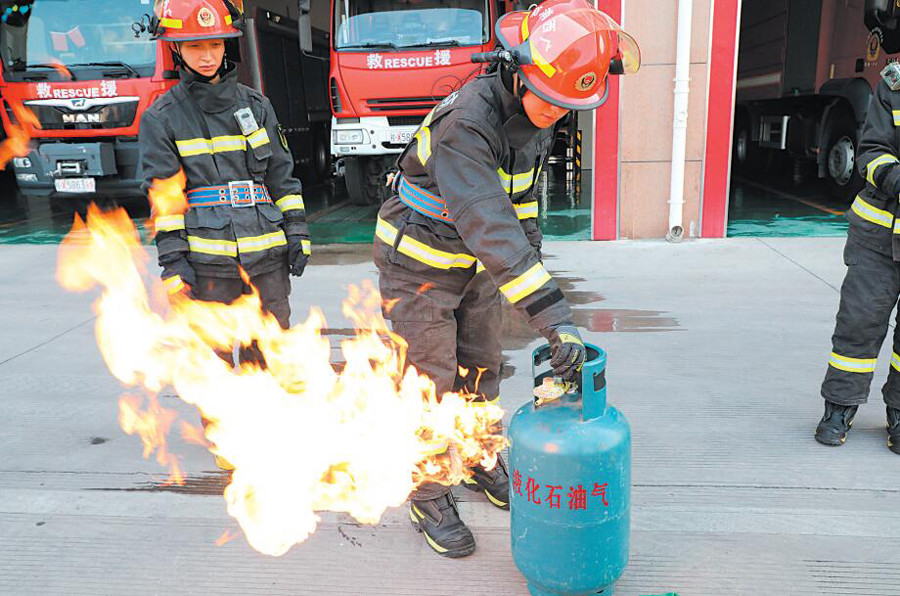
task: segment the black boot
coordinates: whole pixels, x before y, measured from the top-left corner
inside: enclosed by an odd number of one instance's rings
[[[900,409],[894,408],[887,406],[887,426],[889,438],[888,439],[888,446],[891,451],[897,454],[900,454]]]
[[[483,491],[490,502],[497,507],[504,510],[509,510],[509,478],[507,468],[502,456],[498,456],[497,465],[489,471],[479,466],[472,468],[473,476],[464,480],[464,486],[470,490],[479,492]]]
[[[825,413],[816,430],[815,437],[817,441],[823,444],[831,446],[840,446],[845,442],[859,406],[844,406],[826,400],[825,405]]]
[[[430,500],[410,502],[410,517],[416,530],[423,533],[430,547],[440,555],[451,558],[458,558],[468,556],[474,552],[476,544],[472,533],[460,518],[453,495],[449,493],[443,496]]]

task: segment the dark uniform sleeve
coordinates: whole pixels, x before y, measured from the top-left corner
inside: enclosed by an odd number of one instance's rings
[[[303,252],[308,255],[311,251],[311,247],[300,180],[292,176],[294,165],[294,161],[270,101],[266,100],[266,119],[265,126],[272,145],[273,153],[268,162],[265,181],[272,197],[283,214],[285,232],[287,236],[299,236],[302,240]]]
[[[164,123],[149,111],[144,113],[141,119],[139,136],[140,158],[140,176],[142,180],[142,191],[148,196],[154,181],[170,178],[179,172],[182,167],[175,144]],[[163,266],[176,260],[189,251],[183,215],[171,215],[157,218],[156,223],[157,234],[155,240],[158,250],[159,264]]]
[[[897,149],[895,145],[895,119],[889,95],[896,92],[891,91],[885,82],[881,81],[877,87],[876,96],[871,103],[859,145],[859,171],[868,183],[885,193],[896,198],[900,197],[900,164],[898,164]],[[897,123],[900,123],[900,110],[897,114]]]
[[[501,186],[497,173],[498,153],[490,141],[491,135],[467,119],[460,119],[448,126],[443,126],[443,133],[436,143],[432,160],[433,176],[455,222],[456,228],[466,246],[481,262],[506,298],[527,318],[534,329],[546,335],[549,329],[564,324],[571,324],[571,310],[559,287],[543,266],[537,252],[526,237],[509,198]]]

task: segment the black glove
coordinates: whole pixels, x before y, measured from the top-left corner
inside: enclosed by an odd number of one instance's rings
[[[176,282],[169,282],[169,280],[177,276],[187,286],[189,295],[197,282],[196,278],[196,274],[186,257],[184,253],[173,255],[173,259],[161,264],[163,270],[161,276],[170,294],[177,293],[179,289]]]
[[[556,375],[570,382],[576,382],[579,378],[586,356],[586,349],[577,329],[571,325],[563,325],[549,330],[548,337],[551,347],[551,359],[550,363]]]
[[[303,241],[306,240],[303,236],[293,235],[287,237],[288,245],[288,261],[291,275],[298,277],[302,276],[308,261],[309,256],[303,252]]]

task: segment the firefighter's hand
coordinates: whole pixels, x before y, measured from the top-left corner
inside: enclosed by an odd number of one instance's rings
[[[551,359],[550,363],[555,375],[560,377],[569,382],[577,382],[584,364],[586,356],[586,349],[577,329],[571,325],[563,325],[550,330],[548,337],[551,347]]]
[[[163,282],[169,295],[184,294],[188,296],[192,296],[192,290],[197,285],[196,274],[185,255],[181,254],[170,261],[162,264],[163,269],[162,274]]]
[[[303,247],[304,241],[310,242],[302,236],[293,235],[288,237],[288,261],[290,269],[290,274],[299,278],[303,274],[308,261],[309,256]]]

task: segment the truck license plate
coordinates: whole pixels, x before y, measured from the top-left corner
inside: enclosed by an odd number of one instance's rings
[[[392,131],[390,134],[390,142],[393,144],[408,144],[412,139],[413,135],[413,131],[405,132],[400,132]]]
[[[54,180],[55,187],[57,192],[66,193],[92,193],[96,192],[96,183],[95,178],[66,178]]]

